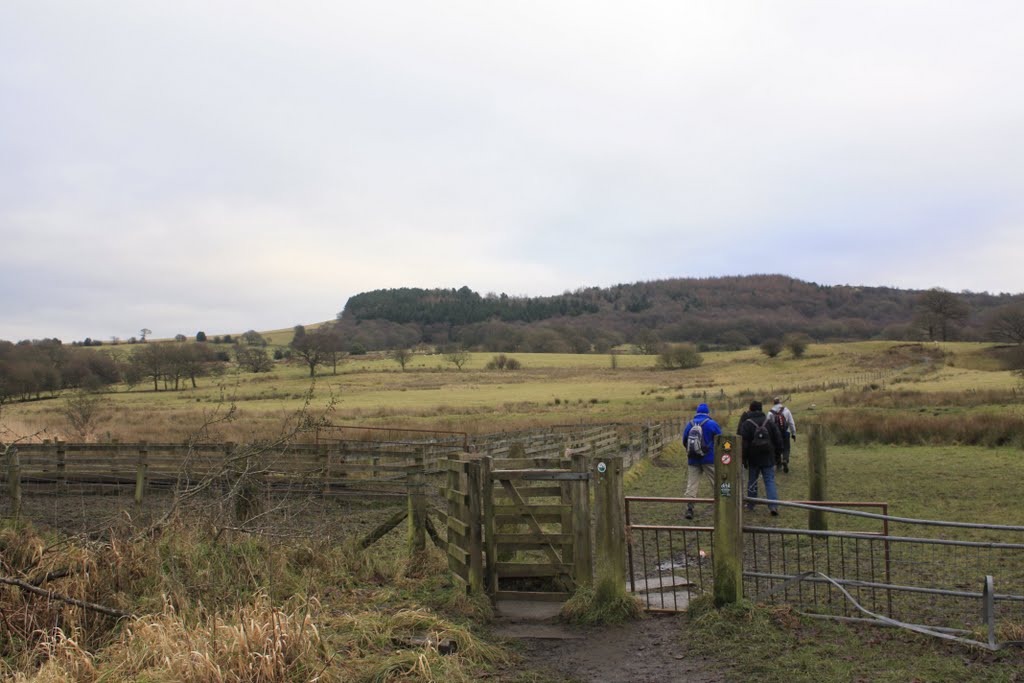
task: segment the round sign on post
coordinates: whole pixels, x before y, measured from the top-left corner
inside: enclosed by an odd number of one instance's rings
[[[598,472],[602,474],[606,472],[607,471],[607,467],[606,463],[602,462],[598,462],[597,468]]]
[[[728,453],[724,453],[721,457],[721,461],[723,465],[729,465],[731,462],[731,455]]]

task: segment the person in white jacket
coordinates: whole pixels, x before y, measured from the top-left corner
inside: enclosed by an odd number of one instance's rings
[[[782,433],[783,441],[783,449],[781,461],[777,469],[781,469],[785,473],[789,473],[789,467],[791,447],[791,441],[796,441],[796,430],[794,418],[790,410],[783,405],[783,400],[781,396],[777,396],[773,398],[773,404],[770,417],[775,420]]]

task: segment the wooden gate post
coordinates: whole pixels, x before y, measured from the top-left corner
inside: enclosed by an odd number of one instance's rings
[[[66,471],[66,442],[59,440],[55,440],[56,455],[58,486],[61,491],[65,490],[68,486]]]
[[[468,537],[468,544],[469,560],[468,575],[469,593],[474,594],[481,594],[484,588],[483,544],[482,529],[482,494],[483,488],[481,478],[482,467],[479,458],[469,463],[467,471],[467,492],[469,500],[469,509],[468,513],[470,527]]]
[[[422,449],[417,449],[414,458],[413,464],[407,471],[406,479],[408,507],[408,537],[410,554],[422,553],[426,547],[426,529],[427,501],[425,491],[426,484],[423,453]]]
[[[714,604],[718,606],[740,602],[743,594],[743,573],[742,508],[743,495],[741,471],[742,467],[742,439],[719,435],[715,437],[714,536],[713,572],[714,582]]]
[[[809,435],[808,442],[809,499],[813,501],[827,501],[827,459],[824,427],[820,424],[811,424],[808,428]],[[814,509],[808,511],[808,529],[826,531],[828,525],[825,511]]]
[[[606,580],[611,581],[614,586],[624,589],[626,585],[626,549],[623,480],[623,469],[621,455],[604,458],[594,458],[592,462],[592,476],[595,482],[596,543],[597,573],[596,584],[603,584]]]
[[[20,461],[17,447],[12,445],[7,447],[7,472],[11,502],[11,514],[15,521],[19,520],[21,513],[22,495]]]
[[[593,548],[591,540],[591,527],[590,494],[589,480],[581,479],[573,482],[574,491],[571,497],[572,505],[573,553],[574,575],[577,586],[592,585],[594,572],[593,561]],[[574,473],[584,474],[590,471],[587,455],[581,453],[572,453],[572,468]]]
[[[493,460],[492,456],[485,456],[480,459],[481,496],[482,516],[483,514],[482,528],[485,546],[485,569],[486,577],[485,586],[492,596],[498,591],[497,557],[497,542],[495,536],[497,527],[494,509],[494,490],[492,474]]]

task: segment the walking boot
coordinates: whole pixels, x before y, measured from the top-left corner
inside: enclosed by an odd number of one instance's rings
[[[688,504],[685,514],[685,518],[688,520],[692,520],[694,516],[693,504]]]

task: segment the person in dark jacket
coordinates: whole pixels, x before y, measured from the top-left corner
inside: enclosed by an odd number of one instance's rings
[[[688,473],[685,498],[693,498],[697,496],[700,480],[702,476],[708,479],[713,491],[714,483],[714,436],[721,434],[721,428],[710,416],[710,411],[707,403],[700,403],[697,408],[694,417],[685,427],[682,436],[682,444],[687,451],[688,461]],[[692,448],[688,448],[688,438],[695,425],[699,425],[705,452],[703,456],[698,453],[691,453]],[[693,502],[688,502],[685,515],[686,519],[693,519]]]
[[[752,401],[748,412],[744,413],[737,428],[737,434],[742,438],[742,447],[743,459],[748,471],[747,497],[754,498],[758,497],[758,477],[764,478],[766,497],[770,500],[779,500],[775,480],[775,467],[777,459],[781,457],[783,445],[781,433],[777,425],[763,411],[763,407],[761,401]],[[767,440],[758,439],[758,433],[763,427],[767,432]],[[778,516],[778,506],[769,504],[769,510],[773,516]],[[754,504],[746,503],[746,510],[753,510]]]

